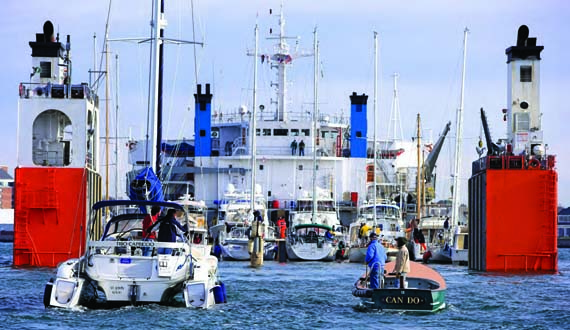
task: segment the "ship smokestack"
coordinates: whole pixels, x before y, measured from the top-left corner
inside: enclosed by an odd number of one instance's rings
[[[54,29],[53,25],[51,21],[47,20],[44,24],[43,26],[44,42],[55,42],[54,33]]]

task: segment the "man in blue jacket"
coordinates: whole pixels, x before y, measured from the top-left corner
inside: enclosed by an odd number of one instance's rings
[[[383,246],[377,241],[378,235],[374,232],[372,232],[369,237],[370,239],[370,243],[368,247],[365,260],[368,265],[370,269],[370,288],[375,289],[380,287],[379,275],[383,274],[387,256]]]

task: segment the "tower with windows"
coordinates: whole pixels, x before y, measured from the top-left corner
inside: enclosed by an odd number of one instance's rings
[[[15,171],[15,212],[14,265],[55,266],[61,261],[80,256],[86,237],[85,230],[88,210],[92,203],[100,200],[99,150],[98,99],[86,83],[73,84],[72,79],[72,63],[70,55],[70,36],[65,43],[54,37],[53,24],[47,20],[43,27],[43,33],[36,34],[36,40],[29,43],[32,50],[32,67],[28,82],[19,83],[19,91],[17,153],[17,167]]]
[[[513,147],[514,155],[522,154],[540,156],[544,155],[543,133],[541,127],[541,117],[539,100],[540,74],[540,54],[544,47],[536,45],[537,39],[529,37],[529,29],[525,24],[518,29],[517,44],[506,49],[508,71],[507,128],[507,140]]]

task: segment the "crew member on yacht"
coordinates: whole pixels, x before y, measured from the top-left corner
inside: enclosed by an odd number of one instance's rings
[[[174,209],[169,209],[165,217],[160,219],[153,225],[147,229],[147,232],[150,232],[155,226],[159,225],[159,230],[157,240],[159,242],[176,242],[177,231],[176,227],[178,227],[182,232],[186,233],[187,229],[182,226],[175,218],[176,210]],[[173,251],[169,248],[159,248],[158,251],[159,254],[169,254]]]
[[[364,244],[366,243],[366,237],[368,234],[368,232],[371,228],[368,224],[364,223],[360,228],[359,236],[361,237],[362,241],[361,243]]]
[[[365,259],[365,262],[367,262],[370,269],[370,288],[375,289],[380,287],[380,274],[383,274],[387,256],[383,246],[377,241],[378,236],[374,231],[370,235],[370,239],[371,241],[368,247]]]
[[[151,241],[156,240],[156,231],[147,232],[148,227],[149,228],[156,222],[161,210],[160,206],[154,205],[151,209],[151,214],[148,214],[144,217],[142,225],[142,236],[144,241]],[[148,247],[142,247],[142,252],[143,256],[149,256],[152,250]]]
[[[330,241],[334,240],[333,239],[333,233],[331,233],[331,231],[327,229],[327,231],[325,233],[325,238]]]
[[[156,231],[148,232],[147,233],[147,229],[153,225],[157,220],[158,217],[161,210],[160,206],[154,205],[151,209],[151,213],[146,215],[143,220],[142,227],[143,225],[143,231],[142,235],[143,239],[147,240],[150,239],[155,240],[156,238]]]

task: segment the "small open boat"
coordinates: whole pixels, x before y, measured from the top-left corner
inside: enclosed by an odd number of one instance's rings
[[[391,274],[395,266],[395,262],[388,262],[385,267],[386,274],[381,282],[381,288],[377,289],[369,289],[369,283],[368,274],[365,274],[356,281],[352,292],[354,296],[361,298],[364,303],[376,309],[395,311],[432,312],[442,309],[446,306],[445,301],[446,283],[442,276],[437,272],[428,266],[415,262],[410,262],[410,271],[407,275],[406,282],[403,289],[395,282],[399,282],[397,276]]]

